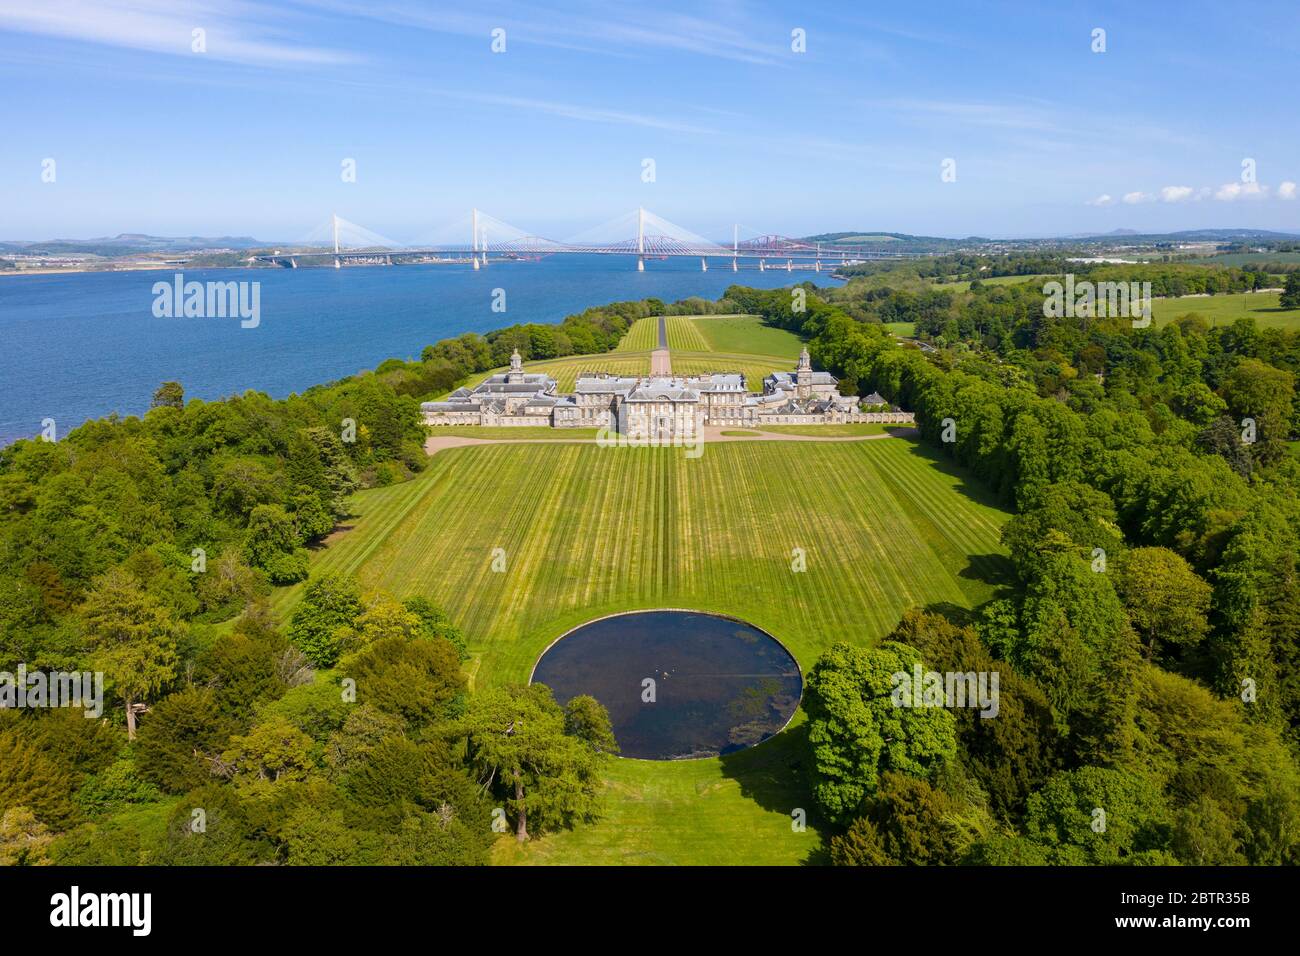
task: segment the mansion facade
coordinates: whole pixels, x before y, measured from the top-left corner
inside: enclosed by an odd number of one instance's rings
[[[443,400],[421,404],[426,425],[549,426],[559,428],[606,428],[631,438],[660,437],[694,438],[707,426],[751,427],[862,422],[912,423],[912,413],[893,408],[877,393],[864,399],[839,394],[837,380],[830,373],[813,371],[809,354],[805,347],[794,370],[765,376],[761,393],[750,393],[744,374],[724,372],[692,377],[657,376],[623,377],[601,373],[579,376],[573,394],[559,394],[556,379],[544,374],[524,372],[518,350],[512,354],[509,372],[492,375],[473,388],[458,388]]]

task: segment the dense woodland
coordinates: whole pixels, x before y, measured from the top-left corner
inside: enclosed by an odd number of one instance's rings
[[[442,610],[423,601],[360,593],[351,580],[313,579],[290,622],[275,622],[265,602],[271,588],[305,580],[310,548],[319,547],[346,512],[351,492],[408,479],[426,464],[418,399],[504,361],[517,345],[530,356],[612,348],[635,318],[666,307],[655,301],[591,309],[556,326],[523,326],[431,345],[422,363],[389,362],[375,371],[277,401],[254,391],[222,401],[185,400],[179,383],[163,383],[145,416],[89,421],[57,443],[23,440],[0,450],[0,671],[98,671],[106,675],[106,720],[85,720],[80,710],[0,710],[0,863],[484,863],[494,825],[523,837],[591,817],[601,755],[615,749],[604,710],[588,697],[559,708],[542,686],[467,694],[461,669],[464,641]],[[518,722],[529,731],[499,738]]]
[[[964,291],[889,287],[887,274],[824,293],[809,285],[801,312],[790,292],[732,287],[718,303],[623,302],[571,316],[558,326],[526,325],[434,343],[421,356],[277,402],[255,392],[217,402],[185,401],[179,384],[164,383],[144,417],[91,421],[58,442],[20,441],[0,451],[0,669],[99,670],[108,678],[106,720],[85,720],[79,711],[0,711],[0,863],[486,863],[494,829],[529,835],[596,822],[601,761],[617,750],[604,709],[587,697],[559,706],[543,686],[468,691],[461,668],[465,642],[442,607],[363,592],[349,578],[312,578],[289,621],[276,621],[265,602],[271,586],[304,580],[308,553],[332,532],[354,490],[405,480],[424,466],[418,401],[504,363],[514,347],[533,359],[610,350],[636,318],[666,312],[747,311],[807,338],[815,362],[841,377],[845,392],[876,390],[916,414],[924,439],[986,485],[1017,513],[1003,533],[1010,559],[997,597],[974,611],[915,609],[879,647],[836,646],[806,676],[807,778],[836,863],[1296,863],[1300,854],[1300,681],[1300,461],[1293,456],[1300,332],[1256,329],[1249,321],[1214,330],[1192,316],[1159,329],[1095,319],[1043,319],[1041,286],[976,286]],[[893,708],[887,694],[889,675],[918,663],[937,671],[999,671],[1000,715],[988,721],[967,710]],[[902,346],[879,322],[916,321],[937,352]]]
[[[1300,771],[1295,760],[1300,707],[1300,461],[1286,452],[1297,430],[1296,378],[1300,331],[1257,330],[1249,319],[1215,331],[1193,316],[1159,329],[1093,319],[1043,319],[1041,286],[980,287],[952,298],[931,320],[961,346],[931,354],[896,346],[881,328],[811,294],[797,312],[790,291],[728,290],[727,298],[809,338],[814,361],[840,375],[849,389],[876,390],[915,413],[925,440],[978,477],[1018,512],[1003,531],[1012,567],[998,597],[970,614],[912,611],[879,649],[837,646],[811,669],[806,694],[814,794],[833,826],[832,857],[836,863],[1081,863],[1294,864],[1300,861]],[[1002,709],[997,719],[983,720],[968,710],[894,708],[888,697],[888,675],[917,662],[934,671],[999,671]]]

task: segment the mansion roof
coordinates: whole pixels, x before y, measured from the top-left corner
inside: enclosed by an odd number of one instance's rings
[[[422,411],[431,414],[462,413],[490,413],[496,415],[513,415],[523,410],[577,409],[581,400],[583,409],[591,410],[591,398],[600,404],[606,397],[612,406],[624,403],[663,403],[695,405],[711,409],[744,407],[766,414],[790,414],[799,415],[857,411],[859,399],[839,395],[836,378],[828,373],[813,371],[805,348],[794,371],[771,373],[764,378],[762,394],[750,393],[743,373],[721,372],[694,376],[655,376],[633,377],[599,373],[584,373],[577,378],[572,394],[558,394],[556,380],[548,375],[523,372],[522,361],[517,352],[512,355],[509,373],[491,375],[474,387],[458,387],[442,401],[422,403]],[[709,404],[703,396],[735,396],[730,400]],[[874,394],[865,401],[869,404],[884,404],[886,400]]]

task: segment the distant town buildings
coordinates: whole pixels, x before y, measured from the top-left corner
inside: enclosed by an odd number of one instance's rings
[[[839,394],[837,379],[829,373],[812,369],[809,353],[805,347],[794,370],[765,376],[760,394],[749,392],[744,374],[723,372],[691,377],[664,376],[626,377],[600,373],[578,377],[573,394],[559,394],[556,380],[545,374],[524,372],[519,351],[512,353],[509,372],[492,375],[473,388],[458,388],[443,400],[421,404],[426,425],[527,426],[611,428],[628,437],[694,438],[706,425],[747,427],[862,422],[911,423],[914,415],[889,405],[878,393],[863,399]]]

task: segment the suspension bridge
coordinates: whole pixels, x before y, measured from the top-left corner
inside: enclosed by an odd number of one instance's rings
[[[537,259],[552,255],[614,255],[635,257],[637,271],[644,271],[648,260],[675,258],[699,258],[701,269],[707,271],[710,259],[729,260],[732,271],[739,271],[742,260],[759,269],[818,270],[867,260],[908,258],[908,254],[882,252],[877,248],[841,243],[821,243],[766,233],[741,239],[741,225],[734,225],[731,244],[709,240],[641,208],[563,241],[537,236],[474,208],[468,217],[429,238],[402,244],[335,215],[315,229],[291,249],[250,256],[250,261],[259,261],[296,269],[301,264],[330,264],[339,269],[345,264],[390,265],[401,262],[470,262],[475,270],[485,267],[493,260]]]

